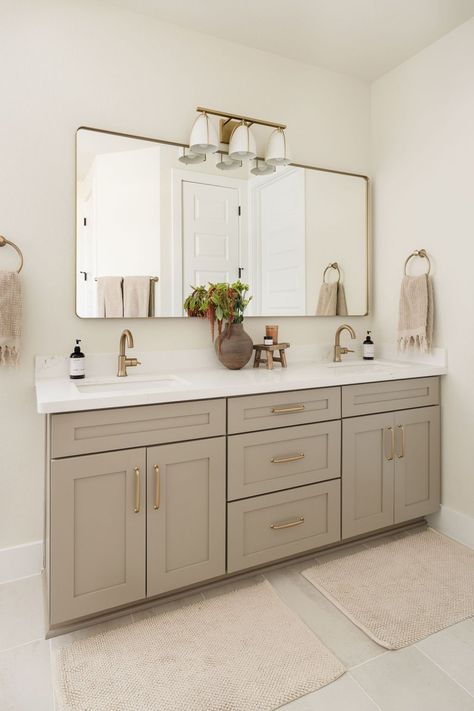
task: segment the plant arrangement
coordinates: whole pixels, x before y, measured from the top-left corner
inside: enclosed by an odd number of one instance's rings
[[[184,302],[184,306],[189,316],[198,317],[207,317],[210,323],[212,341],[214,340],[215,330],[215,323],[217,321],[219,346],[220,347],[223,324],[228,323],[227,337],[230,337],[232,324],[239,324],[243,322],[245,310],[253,296],[246,297],[250,286],[238,280],[233,283],[209,283],[207,287],[201,286],[191,287],[193,291]]]

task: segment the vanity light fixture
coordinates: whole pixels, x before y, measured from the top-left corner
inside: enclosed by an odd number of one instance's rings
[[[230,138],[229,147],[229,157],[235,160],[246,160],[255,158],[256,154],[256,141],[249,124],[242,119],[240,123],[233,130]]]
[[[215,125],[209,117],[205,110],[202,110],[196,119],[191,130],[190,143],[190,148],[193,153],[200,154],[215,153],[219,148],[217,132]]]
[[[288,147],[285,133],[282,128],[277,128],[271,133],[267,146],[265,160],[266,163],[273,166],[287,166],[291,161],[288,155]]]
[[[242,160],[235,160],[231,158],[226,154],[220,152],[221,159],[216,165],[217,168],[221,170],[233,170],[242,167]]]
[[[271,135],[267,148],[266,162],[272,166],[287,165],[290,161],[285,133],[286,125],[246,116],[238,115],[198,106],[196,110],[200,112],[193,126],[190,142],[190,148],[193,153],[204,153],[217,152],[220,143],[229,144],[229,158],[238,161],[256,159],[256,141],[250,126],[255,124],[275,129]],[[209,115],[220,117],[220,132],[218,137]],[[257,165],[258,172],[253,174],[269,174]],[[218,167],[222,169],[230,169],[230,167],[223,168],[219,163]]]
[[[255,167],[251,169],[251,173],[258,176],[262,176],[269,175],[276,172],[276,167],[267,163],[260,161],[257,157]]]
[[[206,155],[201,153],[202,154],[197,154],[189,152],[186,154],[185,148],[183,148],[183,154],[178,160],[186,165],[200,163],[206,161]]]

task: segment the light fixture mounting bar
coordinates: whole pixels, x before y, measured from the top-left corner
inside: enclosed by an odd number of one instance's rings
[[[272,122],[250,117],[239,115],[237,115],[222,111],[213,109],[206,108],[198,106],[195,110],[199,112],[204,112],[212,115],[222,117],[228,119],[234,119],[238,121],[243,121],[248,124],[256,124],[274,128],[286,129],[288,127],[284,124]]]

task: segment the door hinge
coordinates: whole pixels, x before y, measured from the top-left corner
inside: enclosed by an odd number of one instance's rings
[[[244,270],[244,268],[243,267],[239,267],[238,270],[238,278],[240,279],[242,277],[242,273]]]
[[[242,213],[241,212],[241,207],[239,204],[238,209],[238,214],[240,217]]]
[[[83,219],[83,226],[87,226],[87,219],[85,216]]]

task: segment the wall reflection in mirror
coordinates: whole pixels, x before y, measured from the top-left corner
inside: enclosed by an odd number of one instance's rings
[[[262,160],[230,166],[226,154],[214,153],[196,163],[180,160],[190,154],[181,146],[82,128],[77,133],[77,231],[76,294],[77,314],[81,317],[184,317],[183,302],[193,286],[216,282],[232,282],[239,278],[248,283],[253,298],[247,312],[248,316],[359,315],[367,314],[368,247],[367,226],[367,180],[363,177],[291,165],[268,172]]]

